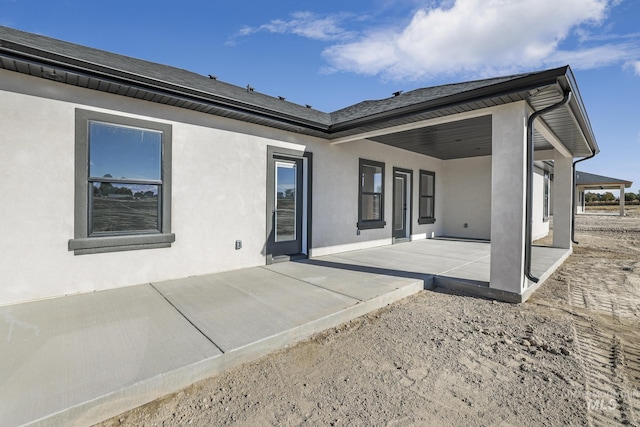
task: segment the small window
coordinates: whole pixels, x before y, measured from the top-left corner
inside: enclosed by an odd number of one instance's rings
[[[435,222],[435,172],[420,170],[419,194],[419,213],[418,224],[430,224]]]
[[[176,239],[170,231],[171,157],[171,126],[163,124],[83,110],[76,110],[76,181],[75,236],[69,243],[69,249],[78,254],[167,247]]]
[[[549,218],[549,205],[550,183],[550,176],[548,171],[544,171],[543,180],[543,222],[547,222]]]
[[[384,163],[360,159],[359,166],[359,192],[358,229],[364,229],[383,228],[387,224],[384,220]]]

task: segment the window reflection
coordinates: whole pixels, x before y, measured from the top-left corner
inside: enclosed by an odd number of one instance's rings
[[[159,217],[158,212],[159,204],[158,195],[159,185],[115,184],[106,182],[96,183],[93,186],[92,208],[91,213],[94,233],[109,232],[146,231],[159,230]]]
[[[127,234],[145,232],[161,232],[160,198],[162,183],[161,161],[162,157],[162,132],[98,122],[89,122],[89,181],[92,190],[89,197],[90,211],[89,235],[118,234]]]
[[[161,155],[162,133],[157,131],[124,127],[98,122],[90,122],[89,137],[89,151],[90,163],[89,176],[94,177],[102,177],[108,175],[115,178],[157,180],[161,180]]]
[[[296,187],[297,169],[294,163],[276,162],[276,200],[275,223],[275,241],[279,242],[296,240]]]

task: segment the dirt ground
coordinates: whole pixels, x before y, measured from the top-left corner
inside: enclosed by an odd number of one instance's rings
[[[361,425],[392,426],[419,425],[640,425],[640,209],[629,209],[627,217],[603,216],[578,216],[574,254],[525,304],[509,304],[451,293],[445,290],[425,291],[376,312],[320,334],[297,345],[196,384],[184,390],[106,421],[100,426],[267,425]]]

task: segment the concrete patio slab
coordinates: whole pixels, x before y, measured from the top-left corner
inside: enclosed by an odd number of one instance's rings
[[[441,286],[485,297],[520,302],[522,296],[506,295],[489,287],[490,244],[483,242],[430,239],[291,262],[22,304],[0,307],[0,360],[0,425],[89,425],[145,403],[240,364],[293,344],[315,333],[348,321],[434,285]],[[545,280],[571,252],[563,249],[533,247],[532,270]],[[525,298],[536,288],[530,287]]]
[[[219,350],[168,304],[160,294],[147,284],[125,288],[0,307],[0,351],[2,362],[0,366],[0,426],[14,426],[30,422],[79,406],[140,382],[221,354]],[[59,426],[66,423],[59,419]]]
[[[296,262],[274,264],[266,267],[270,270],[343,295],[363,301],[377,297],[401,288],[418,280],[430,282],[432,276],[412,275],[402,275],[395,271],[385,271],[385,269],[365,266],[347,262],[343,259],[331,256],[325,256],[320,259],[303,260]]]
[[[487,286],[488,286],[490,279],[490,266],[488,257],[468,263],[454,269],[440,273],[437,277],[446,277],[454,279],[460,279],[479,282],[486,282]]]
[[[448,239],[435,238],[433,239],[425,239],[401,244],[393,245],[391,249],[402,251],[455,260],[471,261],[489,254],[490,250],[490,243],[483,241],[471,241]]]
[[[213,341],[225,353],[318,319],[358,303],[358,299],[330,291],[267,269],[258,267],[254,268],[159,283],[155,285],[171,303],[203,333]]]
[[[461,264],[461,260],[454,259],[396,250],[388,247],[384,247],[350,252],[334,255],[338,258],[351,260],[350,261],[378,267],[394,271],[400,271],[409,274],[413,274],[432,275],[437,274],[441,271],[449,270],[458,266]]]
[[[532,246],[532,262],[531,269],[533,274],[541,277],[551,270],[555,271],[556,268],[570,255],[571,251],[567,249],[546,247],[536,246]]]

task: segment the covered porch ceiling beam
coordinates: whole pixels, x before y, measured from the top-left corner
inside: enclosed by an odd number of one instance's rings
[[[551,149],[547,150],[544,150],[534,151],[534,159],[535,161],[554,160],[555,152],[555,150]]]
[[[492,108],[485,108],[478,110],[454,114],[436,118],[418,121],[417,122],[394,126],[387,128],[370,131],[342,137],[331,140],[330,144],[334,145],[356,141],[396,133],[432,126],[464,120],[488,115],[492,114]]]
[[[571,158],[574,156],[572,154],[562,142],[548,126],[544,120],[541,116],[534,124],[534,128],[565,158]]]

